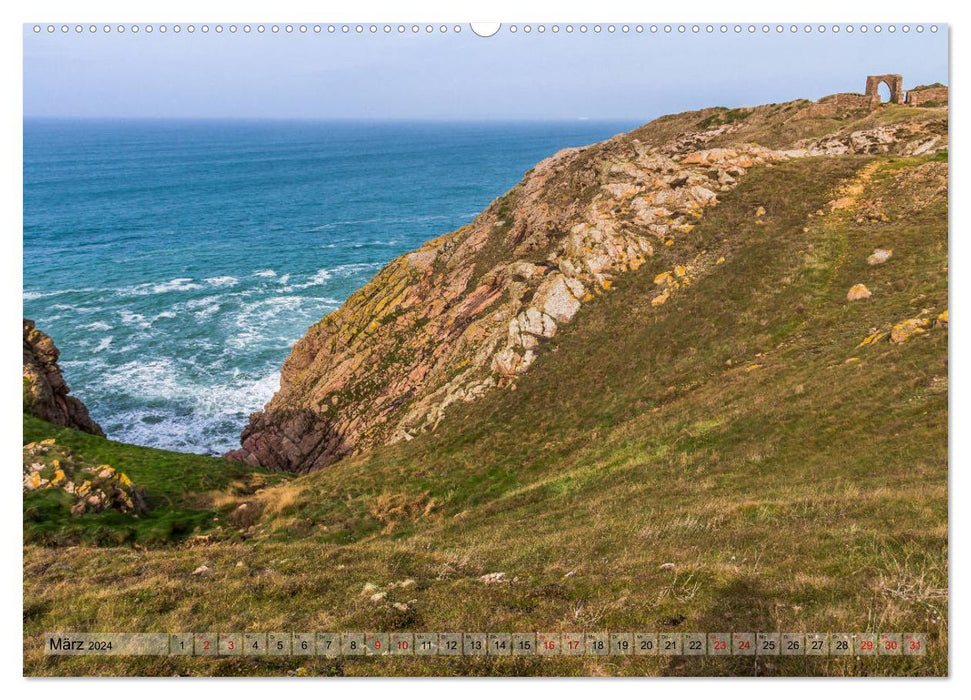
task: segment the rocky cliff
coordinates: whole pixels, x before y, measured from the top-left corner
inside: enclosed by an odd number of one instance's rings
[[[78,399],[69,395],[70,390],[57,363],[59,352],[51,338],[37,328],[32,320],[23,319],[23,411],[58,425],[73,428],[104,437],[103,429],[91,418],[85,405]]]
[[[723,260],[701,242],[679,245],[700,218],[751,170],[791,159],[889,153],[914,156],[947,148],[947,112],[941,109],[832,107],[817,115],[807,100],[747,109],[712,109],[661,118],[635,131],[586,148],[566,149],[539,163],[520,183],[467,225],[394,260],[338,310],[315,325],[294,347],[282,370],[281,388],[261,413],[254,414],[242,435],[242,447],[227,456],[273,469],[303,472],[323,467],[346,455],[384,443],[408,440],[436,426],[453,403],[471,401],[492,390],[514,390],[517,377],[529,369],[550,339],[591,299],[609,291],[618,279],[654,256],[663,256],[668,271],[657,276],[650,303],[654,309],[702,275],[711,274]]]

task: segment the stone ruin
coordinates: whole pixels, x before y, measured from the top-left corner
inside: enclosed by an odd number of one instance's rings
[[[871,101],[873,109],[877,107],[882,103],[879,93],[879,86],[884,83],[890,91],[890,98],[888,102],[892,104],[906,104],[912,106],[918,106],[931,104],[935,105],[948,104],[948,86],[938,83],[917,87],[905,92],[903,88],[903,77],[898,74],[867,76],[865,94]]]
[[[912,89],[907,93],[906,104],[914,107],[923,105],[932,106],[942,105],[948,103],[948,86],[940,84],[933,84]]]
[[[882,102],[879,92],[879,87],[881,83],[886,85],[890,91],[890,96],[889,103],[898,104],[904,104],[904,99],[903,80],[902,75],[896,74],[868,76],[866,82],[865,95],[871,98],[871,101],[878,105]]]
[[[873,110],[879,108],[882,102],[878,87],[884,83],[890,91],[889,104],[906,104],[914,107],[923,105],[932,106],[948,104],[948,87],[938,83],[914,88],[908,91],[904,91],[902,75],[896,74],[880,75],[868,76],[866,82],[865,93],[839,93],[824,97],[799,111],[793,118],[798,119],[835,116],[841,112],[852,110]]]

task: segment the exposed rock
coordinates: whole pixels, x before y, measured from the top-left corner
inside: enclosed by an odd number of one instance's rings
[[[915,335],[925,333],[928,325],[930,325],[930,320],[925,318],[911,318],[898,323],[893,326],[890,333],[890,339],[892,343],[902,343],[909,339]]]
[[[948,325],[948,311],[944,310],[935,317],[930,316],[932,310],[924,308],[919,315],[879,329],[875,328],[871,329],[871,333],[859,343],[858,347],[863,347],[887,340],[896,344],[902,343],[913,337],[927,332],[931,330],[946,330]]]
[[[877,248],[867,259],[868,264],[872,266],[882,264],[889,260],[893,253],[892,249],[881,249]]]
[[[846,297],[848,301],[854,301],[871,298],[872,294],[864,284],[854,284],[849,290]]]
[[[804,150],[808,156],[859,154],[880,154],[893,152],[908,156],[936,152],[947,147],[946,141],[938,134],[930,134],[917,128],[913,122],[905,124],[881,126],[870,129],[854,131],[848,134],[840,133],[799,142],[797,146]]]
[[[542,313],[560,323],[568,322],[580,308],[580,302],[578,297],[582,298],[585,292],[583,285],[575,279],[569,279],[560,273],[554,273],[547,276],[536,291],[534,297],[533,302]],[[533,310],[528,308],[527,312]]]
[[[50,337],[35,327],[33,320],[23,319],[23,411],[57,425],[73,428],[104,437],[104,433],[100,426],[90,417],[87,409],[81,401],[69,395],[70,390],[57,363],[59,352]]]
[[[194,570],[191,575],[196,576],[207,576],[210,572],[210,568],[205,565],[201,565]]]
[[[654,297],[651,301],[652,306],[656,307],[664,304],[668,299],[670,297],[671,291],[670,289],[666,288],[659,294]]]
[[[889,333],[885,330],[876,330],[861,341],[857,347],[863,347],[874,344],[888,337]]]
[[[127,475],[106,464],[91,464],[77,457],[69,450],[58,444],[53,437],[42,441],[29,443],[23,447],[23,491],[58,490],[70,496],[70,513],[76,516],[110,509],[125,513],[140,514],[147,510],[143,496]]]
[[[489,584],[493,584],[502,583],[506,581],[505,574],[504,572],[494,572],[479,577],[479,579],[482,583]]]
[[[705,263],[693,267],[698,248],[679,245],[704,213],[737,185],[752,168],[802,157],[892,152],[928,147],[925,153],[947,148],[946,114],[922,109],[920,123],[847,130],[774,148],[759,145],[740,133],[747,118],[790,119],[776,107],[745,109],[742,121],[704,126],[725,112],[712,110],[684,119],[689,128],[672,128],[664,120],[590,147],[565,149],[538,163],[515,188],[494,202],[471,223],[394,260],[338,310],[314,325],[296,345],[282,368],[280,389],[262,411],[253,414],[241,437],[241,447],[226,456],[271,469],[306,472],[377,445],[408,440],[436,427],[453,404],[473,401],[491,391],[515,388],[517,377],[530,369],[564,326],[572,322],[585,303],[609,290],[623,276],[662,254],[671,267],[670,279],[650,295],[650,307],[659,307],[690,280],[676,271],[687,268],[693,278],[725,260],[714,251]],[[771,205],[767,202],[755,212],[757,221]],[[783,129],[770,132],[780,141]]]

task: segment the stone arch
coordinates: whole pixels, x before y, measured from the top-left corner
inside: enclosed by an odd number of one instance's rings
[[[905,98],[902,75],[897,74],[867,76],[865,95],[871,98],[871,102],[877,104],[881,103],[879,88],[880,84],[885,84],[890,92],[890,98],[888,102],[894,104],[902,104]]]

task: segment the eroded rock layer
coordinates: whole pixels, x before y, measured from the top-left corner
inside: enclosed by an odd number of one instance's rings
[[[751,169],[794,158],[890,153],[919,154],[947,148],[946,114],[928,111],[901,124],[877,123],[842,132],[843,120],[807,122],[802,102],[740,110],[710,110],[662,119],[632,132],[589,147],[563,150],[539,163],[514,189],[493,203],[471,223],[394,260],[341,307],[318,323],[295,345],[282,370],[281,388],[262,412],[253,415],[242,436],[242,447],[227,456],[274,469],[302,472],[325,466],[347,454],[388,442],[407,440],[436,426],[452,403],[474,400],[489,391],[514,384],[517,376],[528,370],[550,338],[592,298],[608,291],[618,277],[638,268],[663,245],[676,252],[679,239]],[[662,305],[673,291],[722,262],[686,249],[682,260],[658,279],[654,306]],[[753,142],[753,134],[770,134],[771,148]]]
[[[89,416],[87,408],[79,399],[69,395],[70,390],[57,363],[59,352],[50,337],[35,327],[33,320],[23,319],[23,411],[58,425],[73,428],[104,437],[103,429]]]

